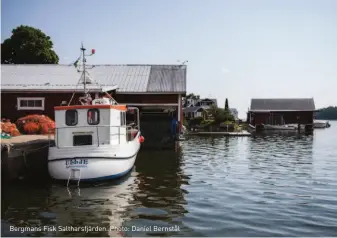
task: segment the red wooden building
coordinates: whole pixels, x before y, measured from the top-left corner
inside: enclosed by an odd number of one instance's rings
[[[93,98],[104,91],[106,91],[112,95],[118,103],[139,107],[141,112],[163,112],[164,109],[171,109],[166,111],[175,111],[176,119],[182,124],[182,102],[181,98],[186,94],[186,65],[96,65],[89,68],[86,80],[93,82],[87,86]],[[73,98],[72,103],[78,103],[78,98],[83,90],[83,84],[79,85],[81,73],[76,70],[73,66],[63,65],[2,65],[1,70],[1,117],[10,119],[14,121],[20,117],[29,114],[44,114],[54,118],[54,106],[61,105],[61,103],[68,103],[75,91],[80,92]]]
[[[313,125],[314,114],[316,110],[314,100],[313,98],[290,98],[286,99],[251,99],[251,104],[250,108],[248,112],[247,119],[248,123],[254,126],[264,124],[276,125],[289,124]]]

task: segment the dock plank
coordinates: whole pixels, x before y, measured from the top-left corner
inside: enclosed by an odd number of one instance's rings
[[[241,131],[243,132],[189,132],[188,135],[216,135],[233,136],[251,136],[251,133],[250,133],[246,131]]]
[[[19,135],[21,136],[17,136],[7,139],[1,139],[1,143],[2,145],[5,144],[13,145],[18,144],[35,142],[36,141],[43,141],[54,140],[54,136],[42,135]]]

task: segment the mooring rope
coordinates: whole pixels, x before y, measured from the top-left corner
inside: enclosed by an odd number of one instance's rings
[[[47,147],[51,147],[48,145],[41,147],[32,149],[28,149],[24,150],[25,149],[20,149],[13,147],[15,148],[11,147],[11,150],[14,150],[24,152],[27,154],[32,152],[35,151],[43,149]]]
[[[23,149],[21,152],[23,157],[23,162],[24,160],[25,167],[29,168],[30,166],[29,167],[27,161],[26,157],[26,153]]]

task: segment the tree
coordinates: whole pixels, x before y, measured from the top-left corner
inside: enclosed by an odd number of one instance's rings
[[[59,58],[55,52],[52,48],[53,44],[49,36],[48,36],[40,30],[29,26],[24,26],[22,25],[12,30],[12,34],[10,38],[6,39],[1,45],[1,63],[4,64],[56,64],[59,62]]]
[[[234,117],[233,116],[229,111],[225,111],[224,109],[216,107],[215,105],[212,105],[208,110],[209,115],[212,117],[213,117],[215,123],[218,124],[227,121],[234,121]]]
[[[229,109],[228,100],[226,97],[225,104],[225,111],[227,111],[228,113]]]
[[[316,119],[327,120],[336,120],[337,118],[337,107],[333,107],[331,106],[329,107],[323,108],[318,111],[315,116],[316,116]]]
[[[192,99],[196,101],[200,99],[200,95],[197,95],[193,93],[191,93],[187,95],[185,96],[187,97],[183,97],[182,100],[183,106],[186,107],[187,105],[187,101],[188,99]]]
[[[218,114],[219,114],[219,110],[218,109],[215,105],[211,105],[207,110],[208,116],[212,117],[215,121]]]
[[[186,98],[187,99],[193,99],[197,100],[200,99],[200,96],[193,93],[191,93],[187,95]]]

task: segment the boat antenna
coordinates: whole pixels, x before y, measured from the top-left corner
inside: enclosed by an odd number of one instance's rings
[[[81,49],[82,53],[82,57],[83,69],[83,76],[84,92],[84,98],[86,102],[90,101],[92,100],[90,94],[88,94],[86,86],[87,82],[86,77],[86,56],[93,56],[91,55],[95,54],[95,49],[93,49],[91,50],[91,54],[87,55],[85,53],[86,50],[83,45],[83,41],[82,44]]]
[[[85,100],[87,103],[90,99],[91,101],[91,96],[87,92],[86,83],[87,85],[86,74],[86,56],[93,56],[91,55],[95,54],[95,49],[93,49],[91,50],[91,54],[87,55],[85,53],[86,50],[83,45],[83,42],[82,42],[80,50],[81,50],[81,54],[78,60],[79,61],[81,57],[82,59],[83,68],[82,72],[84,88],[84,96],[80,98],[80,102],[81,100]],[[74,96],[75,92],[74,92],[68,104],[69,106]],[[80,78],[78,84],[81,80],[81,76]],[[78,72],[81,72],[81,70],[78,70]],[[93,65],[92,69],[94,67]],[[77,67],[76,64],[75,66]]]
[[[84,95],[86,95],[86,76],[85,78],[86,74],[85,76],[86,70],[85,66],[86,61],[85,56],[85,50],[86,50],[83,45],[83,41],[82,44],[81,48],[80,48],[82,52],[82,56],[83,70],[83,75],[84,83],[83,81],[84,85]]]

